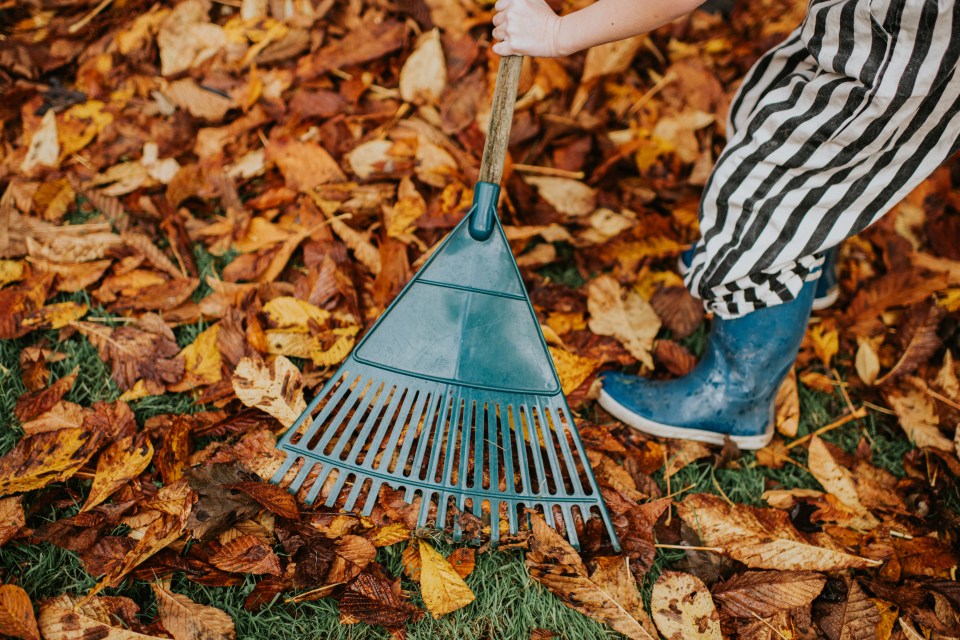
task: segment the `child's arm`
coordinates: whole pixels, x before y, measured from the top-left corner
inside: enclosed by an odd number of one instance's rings
[[[501,42],[494,44],[493,51],[500,55],[519,55],[543,57],[565,56],[590,47],[638,35],[652,30],[690,12],[702,4],[705,0],[598,0],[588,7],[559,18],[543,0],[498,0],[495,7],[498,12],[493,19],[493,37]]]

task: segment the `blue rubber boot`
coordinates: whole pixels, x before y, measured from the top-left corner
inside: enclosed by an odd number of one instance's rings
[[[687,375],[679,379],[659,381],[621,373],[609,373],[604,376],[599,403],[609,413],[628,425],[651,435],[668,438],[680,438],[720,444],[727,435],[743,450],[763,448],[773,437],[775,417],[774,401],[781,382],[794,364],[810,315],[816,283],[808,282],[795,300],[777,306],[761,309],[740,318],[730,320],[714,317],[706,351],[697,366]]]
[[[837,261],[839,250],[839,245],[827,250],[824,254],[824,262],[822,266],[821,276],[817,284],[812,310],[822,310],[830,307],[837,301],[839,294],[837,267]],[[685,276],[691,265],[696,248],[696,244],[679,255],[677,263],[677,268],[680,275]]]

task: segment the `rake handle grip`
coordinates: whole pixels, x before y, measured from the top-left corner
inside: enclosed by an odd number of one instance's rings
[[[508,148],[512,121],[523,60],[522,56],[505,56],[500,60],[488,130],[479,173],[479,181],[475,189],[473,206],[469,214],[470,218],[468,226],[469,233],[475,240],[484,241],[492,234],[497,213],[496,209],[505,160]]]

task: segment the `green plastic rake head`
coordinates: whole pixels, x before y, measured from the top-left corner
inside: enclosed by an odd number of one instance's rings
[[[296,491],[311,481],[305,500],[311,504],[320,496],[328,506],[371,513],[383,484],[403,491],[409,504],[420,498],[418,525],[452,526],[456,539],[462,536],[457,514],[466,511],[489,521],[491,542],[499,541],[501,521],[514,533],[526,524],[529,511],[541,511],[551,526],[560,525],[574,546],[578,546],[576,524],[598,514],[617,550],[618,542],[537,320],[496,213],[500,180],[521,61],[511,56],[501,61],[491,125],[472,209],[394,301],[277,446],[288,455],[272,480]]]

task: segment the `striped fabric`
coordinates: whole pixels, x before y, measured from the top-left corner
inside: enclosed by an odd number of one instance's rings
[[[705,189],[700,210],[701,241],[686,279],[687,286],[718,316],[731,318],[794,299],[805,281],[817,279],[823,251],[873,224],[960,147],[960,0],[811,0],[804,23],[782,44],[762,57],[747,75],[729,111],[730,138]]]

